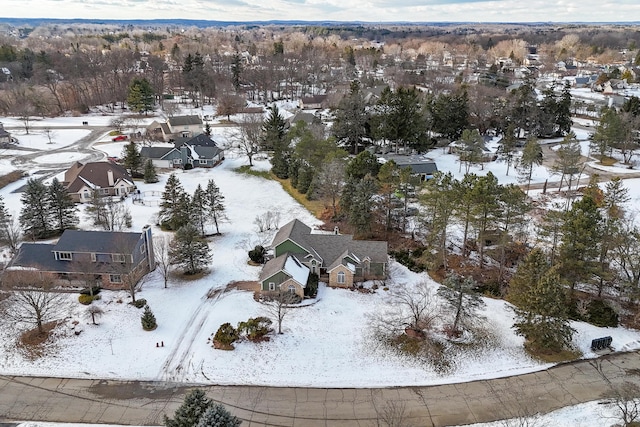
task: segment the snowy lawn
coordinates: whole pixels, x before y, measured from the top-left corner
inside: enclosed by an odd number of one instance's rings
[[[512,332],[512,312],[504,301],[486,299],[486,327],[493,336],[490,347],[457,354],[449,374],[443,375],[416,361],[374,348],[369,337],[368,316],[382,310],[389,301],[390,291],[378,290],[372,294],[337,289],[322,289],[317,304],[292,310],[284,320],[283,335],[272,334],[270,341],[257,344],[241,341],[232,352],[214,350],[208,340],[223,322],[237,322],[265,314],[264,306],[254,300],[252,293],[231,289],[210,300],[206,297],[210,290],[222,289],[234,281],[257,280],[259,268],[247,264],[247,251],[256,245],[269,243],[276,232],[258,233],[253,222],[256,216],[268,211],[281,212],[280,226],[296,217],[310,225],[318,225],[318,221],[284,192],[276,182],[237,173],[232,169],[246,163],[245,159],[228,156],[224,163],[215,169],[176,170],[176,174],[189,194],[200,184],[205,187],[208,179],[214,179],[225,197],[230,222],[221,226],[222,235],[209,239],[214,256],[209,274],[192,281],[174,275],[166,290],[158,273],[149,274],[137,296],[147,300],[158,321],[158,328],[151,332],[143,331],[140,322],[141,311],[128,304],[130,298],[126,292],[102,291],[102,300],[94,303],[105,311],[97,326],[92,325],[84,307],[77,302],[77,293],[69,296],[73,308],[53,343],[48,346],[45,356],[34,360],[15,348],[18,330],[5,324],[0,331],[0,373],[67,377],[163,380],[226,384],[248,384],[282,386],[360,387],[439,384],[511,375],[543,369],[548,366],[531,359],[522,349],[522,339]],[[595,357],[588,348],[592,338],[611,334],[616,350],[640,348],[640,334],[623,328],[604,329],[574,322],[577,333],[574,342],[586,357]],[[158,184],[137,183],[145,198],[145,205],[129,203],[134,221],[133,230],[139,230],[146,224],[155,224],[158,198],[151,195],[162,191],[168,175],[163,173]],[[392,261],[390,278],[387,283],[391,290],[425,281],[434,289],[439,286],[425,275],[413,273]],[[8,206],[19,206],[19,195],[7,193],[22,183],[15,183],[2,190]],[[80,332],[77,336],[71,328],[75,321]],[[91,228],[83,214],[83,228]],[[154,226],[154,234],[164,234]]]

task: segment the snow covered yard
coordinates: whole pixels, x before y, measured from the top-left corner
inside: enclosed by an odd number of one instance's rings
[[[214,350],[208,340],[223,322],[234,324],[252,317],[265,315],[264,307],[254,300],[252,293],[231,289],[215,298],[207,299],[208,290],[223,289],[235,281],[257,280],[259,268],[247,264],[247,251],[257,244],[268,244],[276,230],[259,235],[253,221],[257,215],[270,211],[281,212],[280,226],[296,217],[310,225],[317,225],[318,221],[283,191],[277,182],[237,173],[232,170],[246,161],[229,155],[222,165],[213,169],[177,170],[176,174],[187,192],[192,193],[198,183],[205,187],[208,179],[214,179],[225,197],[229,222],[221,226],[222,235],[209,239],[214,257],[209,274],[196,280],[188,280],[174,275],[166,290],[159,274],[153,273],[145,280],[137,297],[147,300],[158,321],[158,328],[151,332],[143,331],[140,322],[142,311],[129,304],[130,298],[126,292],[102,291],[102,300],[94,302],[106,312],[98,321],[98,326],[92,325],[84,307],[77,302],[77,294],[68,295],[74,308],[44,357],[33,360],[14,348],[19,331],[5,324],[0,331],[0,373],[5,374],[44,375],[66,377],[161,380],[226,384],[247,384],[281,386],[362,387],[439,384],[511,375],[543,369],[548,366],[531,359],[522,349],[522,339],[511,331],[512,313],[504,301],[486,299],[487,306],[483,313],[494,338],[486,348],[458,354],[449,373],[444,375],[414,360],[375,348],[369,338],[368,315],[382,310],[389,300],[390,292],[379,289],[373,295],[338,289],[322,289],[317,304],[292,310],[284,320],[284,334],[271,336],[271,341],[260,343],[240,342],[232,352]],[[592,338],[611,334],[616,349],[640,348],[640,334],[623,328],[605,329],[573,323],[578,332],[573,343],[588,357],[595,357],[588,347]],[[427,281],[430,287],[439,286],[424,274],[412,273],[399,264],[392,262],[390,279],[386,283],[392,289]],[[132,204],[128,198],[136,231],[146,224],[155,224],[157,205]],[[162,173],[160,183],[139,185],[141,191],[162,191],[168,175]],[[21,183],[15,183],[2,190],[9,206],[17,206],[19,195],[5,193]],[[69,328],[76,321],[79,336]],[[83,217],[82,228],[92,228]],[[108,151],[122,149],[114,144]],[[154,226],[155,235],[164,233]]]

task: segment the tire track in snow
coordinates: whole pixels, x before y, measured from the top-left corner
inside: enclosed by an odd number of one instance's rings
[[[210,312],[215,304],[230,288],[228,285],[226,288],[215,289],[210,289],[203,298],[203,300],[187,321],[182,334],[176,344],[163,364],[158,375],[158,380],[178,382],[183,381],[190,372],[193,354],[192,355],[191,349],[204,324],[206,321]]]

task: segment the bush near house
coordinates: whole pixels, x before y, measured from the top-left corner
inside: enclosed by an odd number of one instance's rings
[[[271,327],[272,321],[265,317],[257,317],[255,318],[250,318],[245,322],[239,322],[237,330],[238,334],[246,336],[249,340],[254,342],[263,340],[265,336],[272,330]]]

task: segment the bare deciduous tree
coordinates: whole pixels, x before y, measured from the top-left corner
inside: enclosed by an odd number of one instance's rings
[[[616,415],[616,419],[621,422],[623,426],[636,425],[638,420],[640,420],[640,387],[632,382],[626,381],[617,386],[612,386],[609,395],[611,403],[614,407],[614,411]]]
[[[232,139],[234,146],[239,150],[242,155],[247,157],[249,161],[249,165],[253,167],[253,157],[259,152],[262,140],[262,135],[263,119],[261,114],[244,114],[242,120],[239,121],[237,129]]]
[[[44,324],[62,318],[67,314],[69,307],[67,296],[53,290],[53,277],[39,272],[38,271],[8,271],[3,280],[3,286],[12,292],[11,296],[2,302],[2,312],[7,318],[17,322],[35,326],[40,334],[45,333]]]
[[[170,239],[163,235],[159,236],[155,236],[153,239],[154,249],[154,255],[158,271],[162,277],[164,282],[164,287],[167,288],[171,265],[171,258],[169,254],[170,243]]]
[[[0,234],[2,240],[9,248],[12,254],[16,254],[19,244],[22,240],[22,228],[17,217],[12,216],[0,224]]]
[[[280,215],[280,211],[271,212],[273,211],[269,211],[257,216],[254,220],[254,224],[258,227],[258,231],[261,233],[268,230],[275,229],[279,229]]]
[[[52,144],[54,143],[53,139],[57,136],[57,133],[50,128],[48,127],[43,130],[43,131],[46,136],[47,136],[48,140],[48,144]]]
[[[433,293],[429,287],[428,282],[420,282],[413,288],[400,284],[398,289],[394,290],[387,308],[375,314],[371,319],[371,323],[375,330],[385,335],[401,333],[408,328],[417,331],[423,331],[431,329],[434,322],[440,315],[439,307]]]
[[[87,316],[91,318],[92,322],[93,325],[97,325],[96,320],[100,318],[104,313],[104,311],[99,307],[95,305],[91,305],[87,308],[86,312]]]
[[[268,315],[274,319],[278,325],[278,334],[282,334],[282,324],[284,319],[291,309],[291,305],[297,302],[299,297],[295,294],[290,292],[284,291],[265,296],[262,302]]]

